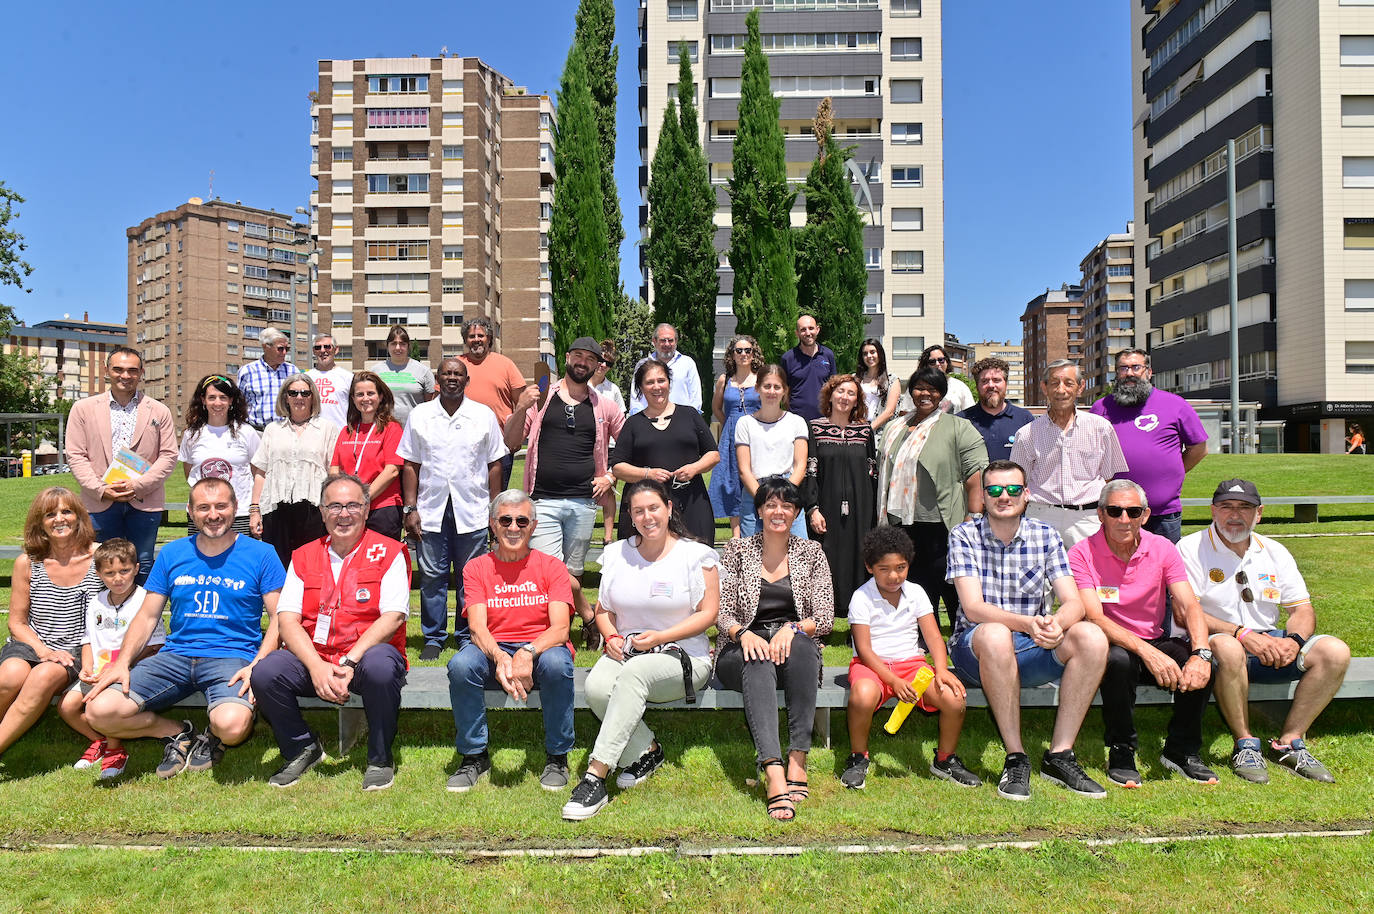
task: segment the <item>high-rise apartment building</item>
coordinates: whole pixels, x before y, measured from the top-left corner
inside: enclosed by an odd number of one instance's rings
[[[242,364],[262,356],[258,336],[269,325],[287,334],[293,342],[289,358],[298,365],[309,365],[309,237],[305,227],[283,214],[216,199],[206,202],[194,197],[187,203],[126,228],[128,267],[128,343],[144,355],[144,389],[181,417],[188,396],[201,376],[211,373],[235,373]]]
[[[1024,406],[1045,406],[1046,402],[1041,385],[1047,364],[1064,359],[1076,360],[1082,366],[1083,352],[1083,286],[1064,283],[1059,290],[1048,290],[1029,301],[1021,317],[1023,332],[1023,353],[1025,369]]]
[[[310,208],[320,251],[316,296],[318,329],[334,334],[341,363],[358,368],[385,355],[385,339],[392,324],[404,325],[421,358],[436,366],[441,355],[462,352],[461,325],[466,318],[487,317],[496,328],[497,347],[531,376],[534,362],[552,358],[553,306],[548,272],[547,236],[553,201],[553,105],[547,96],[531,95],[477,58],[431,57],[321,60],[311,128],[312,174],[318,179]]]
[[[34,325],[13,325],[1,342],[5,355],[18,355],[35,359],[47,393],[54,399],[73,401],[106,389],[104,366],[108,352],[127,343],[127,325],[90,321],[88,313],[81,319],[64,318],[42,321]]]
[[[1023,346],[1009,341],[983,341],[969,344],[970,368],[979,361],[986,358],[998,358],[1008,363],[1007,389],[1006,398],[1010,401],[1022,405],[1025,401],[1025,363]]]
[[[1114,353],[1137,346],[1134,283],[1134,224],[1128,222],[1124,232],[1110,234],[1095,246],[1081,261],[1083,296],[1083,368],[1087,383],[1086,398],[1098,399],[1114,379]]]
[[[924,346],[944,339],[943,106],[941,0],[641,0],[639,13],[640,229],[647,235],[649,168],[667,100],[677,92],[679,44],[685,42],[692,58],[704,148],[717,193],[716,248],[721,253],[715,364],[735,324],[732,314],[733,277],[727,258],[731,217],[727,182],[732,174],[732,146],[737,127],[746,13],[758,8],[762,39],[785,136],[788,179],[803,184],[817,152],[811,126],[821,99],[832,98],[836,140],[853,147],[855,198],[865,218],[864,241],[869,280],[864,306],[868,335],[884,340],[893,372],[903,378],[913,369]],[[805,222],[804,201],[799,197],[791,216],[794,226]],[[642,294],[648,299],[651,286],[641,254]]]
[[[1137,313],[1148,308],[1155,383],[1191,397],[1225,399],[1230,382],[1225,144],[1236,142],[1240,399],[1263,403],[1262,418],[1287,419],[1286,450],[1333,451],[1342,448],[1346,420],[1369,421],[1374,405],[1374,132],[1374,8],[1364,0],[1143,0],[1133,5],[1132,41],[1135,100],[1136,245],[1149,278],[1137,284]]]

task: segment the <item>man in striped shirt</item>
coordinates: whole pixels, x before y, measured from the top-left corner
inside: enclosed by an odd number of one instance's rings
[[[1025,469],[1029,500],[1027,514],[1056,528],[1067,548],[1101,529],[1096,510],[1098,494],[1106,482],[1129,469],[1112,423],[1076,405],[1086,386],[1077,362],[1061,359],[1048,364],[1042,386],[1048,404],[1046,413],[1018,430],[1011,452],[1011,459]]]
[[[276,402],[280,388],[287,378],[300,370],[286,358],[291,344],[287,336],[274,328],[268,327],[258,335],[263,350],[261,358],[242,366],[238,372],[237,381],[248,403],[249,424],[259,431],[274,419]]]

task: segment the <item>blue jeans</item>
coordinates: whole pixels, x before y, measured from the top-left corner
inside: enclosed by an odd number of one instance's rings
[[[110,539],[120,537],[130,540],[136,548],[139,569],[135,583],[141,585],[145,583],[153,563],[158,530],[161,520],[161,511],[143,511],[126,502],[115,502],[109,508],[91,515],[97,541],[102,543]]]
[[[742,538],[751,536],[760,531],[761,525],[758,513],[751,508],[747,508],[740,514],[740,534]],[[791,534],[803,539],[807,538],[807,533],[804,513],[799,513],[790,530]]]
[[[1153,515],[1142,525],[1148,531],[1165,537],[1175,544],[1179,542],[1182,536],[1182,529],[1181,512],[1175,512],[1167,514]]]
[[[451,504],[447,504],[440,531],[423,531],[418,552],[418,559],[421,576],[420,601],[422,631],[425,644],[442,647],[447,638],[447,607],[449,574],[452,567],[457,579],[455,610],[455,633],[460,645],[467,640],[468,625],[462,611],[464,594],[463,585],[463,569],[468,561],[487,551],[487,528],[460,534],[456,529]]]
[[[487,750],[488,740],[484,690],[502,688],[494,678],[495,664],[473,642],[466,642],[447,664],[450,695],[456,730],[456,749],[463,755],[477,754]],[[547,755],[563,755],[570,751],[575,741],[573,707],[574,695],[573,656],[567,645],[559,645],[542,652],[535,661],[533,671],[533,688],[540,691]],[[527,642],[498,642],[502,650],[513,653]]]

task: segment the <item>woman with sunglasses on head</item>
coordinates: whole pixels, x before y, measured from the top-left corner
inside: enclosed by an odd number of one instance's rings
[[[895,377],[888,372],[885,351],[880,340],[869,337],[860,343],[859,362],[855,374],[859,381],[870,424],[875,433],[879,432],[885,424],[895,416],[901,395],[900,385]]]
[[[345,473],[356,476],[369,486],[371,509],[366,524],[369,529],[398,540],[402,538],[402,499],[399,470],[405,461],[397,454],[404,427],[393,416],[394,400],[391,390],[374,371],[361,371],[355,374],[349,392],[348,425],[338,435],[329,466],[329,474]]]
[[[735,451],[735,433],[737,422],[741,417],[757,410],[761,404],[756,385],[757,375],[764,367],[761,351],[753,336],[737,335],[729,341],[724,354],[724,372],[717,377],[712,400],[712,413],[719,424],[719,443],[720,463],[712,474],[709,489],[712,509],[716,517],[729,517],[732,538],[740,538],[740,515],[749,508],[749,500],[741,485]]]
[[[773,475],[760,481],[753,499],[763,527],[759,534],[727,543],[722,563],[716,673],[726,688],[743,693],[747,722],[765,784],[767,815],[782,822],[794,818],[796,804],[809,796],[806,762],[811,742],[822,663],[820,639],[832,630],[835,606],[830,567],[820,544],[790,534],[791,526],[802,510],[802,494],[790,480]],[[785,691],[790,748],[784,760],[779,739],[776,692],[780,686]]]
[[[797,414],[787,411],[789,390],[784,369],[779,364],[769,364],[759,372],[757,383],[761,405],[756,411],[740,418],[735,431],[735,448],[742,488],[751,502],[741,517],[740,532],[743,537],[753,536],[760,527],[759,516],[751,503],[761,479],[771,476],[783,476],[799,487],[805,477],[809,431],[806,420]],[[795,536],[806,538],[805,520],[799,513],[791,530]]]
[[[248,422],[247,400],[236,382],[223,375],[211,374],[203,377],[197,384],[185,416],[186,427],[178,454],[187,482],[193,485],[201,479],[209,477],[225,479],[232,485],[238,503],[233,526],[234,533],[251,534],[250,515],[253,486],[251,461],[260,444],[260,434]]]
[[[274,547],[285,568],[290,567],[291,555],[299,546],[325,535],[325,530],[318,503],[321,487],[327,475],[340,430],[334,423],[322,417],[319,393],[310,376],[299,374],[286,381],[279,391],[275,410],[278,418],[263,430],[260,444],[252,460],[253,485],[249,516],[252,533]]]
[[[637,367],[633,386],[645,398],[646,408],[628,418],[610,454],[610,464],[615,478],[627,482],[651,479],[671,488],[675,508],[693,537],[709,545],[715,545],[715,519],[702,476],[721,461],[715,441],[702,415],[695,409],[675,405],[670,401],[671,368],[656,359],[647,359]],[[629,514],[627,494],[620,511],[619,536],[623,539],[635,531]]]
[[[663,749],[642,719],[647,703],[692,699],[711,677],[710,644],[704,632],[716,622],[720,599],[718,557],[711,547],[693,540],[675,509],[667,487],[652,478],[631,483],[626,488],[626,501],[636,534],[607,546],[603,554],[601,580],[595,617],[606,651],[589,673],[584,686],[588,705],[602,722],[584,774],[561,813],[566,820],[584,820],[596,814],[608,801],[605,781],[615,768],[622,769],[615,783],[623,790],[641,783],[665,762]]]
[[[908,387],[915,409],[901,420],[887,423],[878,446],[878,522],[902,527],[916,547],[908,575],[910,580],[922,587],[937,613],[942,598],[952,626],[957,616],[958,598],[953,585],[945,580],[949,532],[960,523],[983,511],[980,471],[988,462],[986,444],[980,433],[967,419],[940,411],[950,383],[945,374],[933,366],[917,370],[909,380]]]
[[[940,405],[944,412],[957,414],[973,406],[976,401],[971,391],[961,378],[950,376],[951,364],[946,352],[940,345],[932,345],[923,351],[918,362],[917,371],[926,368],[934,368],[946,375],[948,380],[946,393]]]

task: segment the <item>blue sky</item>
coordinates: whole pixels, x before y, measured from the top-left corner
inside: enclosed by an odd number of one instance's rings
[[[32,293],[0,290],[0,298],[30,323],[63,315],[124,321],[126,309],[125,228],[194,196],[208,196],[212,169],[215,195],[288,213],[310,194],[308,92],[315,88],[317,59],[439,54],[441,47],[483,59],[532,91],[554,92],[573,29],[574,0],[521,0],[500,4],[455,0],[388,7],[342,0],[326,5],[245,1],[233,5],[151,2],[128,4],[56,1],[12,6],[5,13],[0,179],[28,198],[14,224],[28,240]],[[1070,0],[1034,5],[1002,0],[954,0],[944,3],[947,327],[965,340],[1020,338],[1019,315],[1026,302],[1047,287],[1078,278],[1077,265],[1092,244],[1123,227],[1131,215],[1129,5],[1122,1]],[[617,0],[621,87],[617,176],[626,217],[636,219],[636,0]],[[628,289],[637,289],[637,225],[628,225],[621,270]]]

